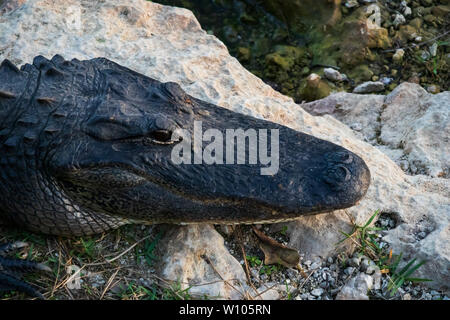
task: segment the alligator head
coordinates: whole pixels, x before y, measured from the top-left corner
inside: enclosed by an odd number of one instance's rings
[[[0,199],[3,206],[13,201],[21,201],[15,193],[22,192],[25,202],[57,202],[65,219],[76,223],[77,215],[89,212],[93,218],[117,217],[120,221],[150,223],[240,223],[275,222],[350,207],[363,197],[370,183],[370,172],[362,159],[353,153],[334,144],[271,122],[233,112],[189,96],[175,83],[162,83],[103,58],[98,58],[87,61],[67,61],[57,55],[51,61],[39,56],[19,70],[6,61],[0,70],[0,105],[5,111],[2,115],[0,107],[2,161],[11,170],[10,159],[18,155],[25,161],[14,160],[17,175],[22,177],[1,190],[4,194]],[[21,169],[31,171],[35,181],[30,184]],[[47,233],[57,233],[51,229],[53,222],[46,216]],[[36,204],[23,223],[33,215],[40,216]],[[2,184],[6,174],[2,168]],[[69,217],[69,211],[76,212]]]

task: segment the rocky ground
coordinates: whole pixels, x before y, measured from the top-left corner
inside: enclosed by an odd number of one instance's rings
[[[158,80],[178,82],[191,95],[235,111],[270,120],[339,144],[360,155],[371,169],[372,181],[368,193],[360,203],[349,209],[302,218],[294,222],[259,227],[263,232],[300,253],[300,263],[296,268],[264,263],[265,256],[250,226],[232,228],[206,225],[196,226],[127,226],[116,231],[90,238],[62,239],[31,234],[2,226],[0,241],[26,240],[31,245],[17,255],[46,263],[54,270],[53,274],[37,275],[27,278],[51,299],[100,299],[211,298],[352,299],[448,299],[450,249],[448,245],[450,213],[448,171],[448,91],[431,95],[428,85],[439,85],[441,91],[448,89],[440,79],[449,76],[439,68],[437,80],[424,71],[419,76],[420,87],[412,81],[390,88],[385,83],[376,95],[340,92],[323,99],[300,105],[272,88],[274,87],[302,102],[305,87],[319,81],[318,87],[327,86],[331,89],[364,92],[356,88],[368,79],[374,81],[364,86],[381,87],[377,82],[388,74],[368,65],[370,77],[358,80],[344,68],[347,57],[339,50],[314,62],[311,57],[320,56],[320,50],[314,51],[315,37],[306,51],[285,44],[276,48],[269,42],[261,56],[275,77],[270,81],[261,70],[260,75],[270,86],[254,75],[258,70],[252,70],[253,52],[248,66],[252,74],[230,55],[226,46],[214,36],[204,31],[190,11],[139,0],[128,1],[108,0],[100,2],[83,1],[11,0],[0,11],[0,60],[7,58],[18,65],[29,62],[38,54],[50,57],[57,53],[67,58],[87,59],[103,56]],[[390,281],[401,280],[401,269],[414,258],[416,263],[426,260],[411,276],[433,280],[414,285],[405,280],[391,297]],[[65,268],[73,264],[82,268],[82,286],[77,289],[69,289],[70,275]],[[359,14],[368,4],[362,2],[345,10],[338,6],[341,17]],[[393,47],[376,40],[376,45],[367,52],[379,54]],[[377,40],[389,35],[391,26],[376,28]],[[439,57],[448,54],[448,45],[438,45]],[[420,1],[418,6],[431,9],[448,3],[433,2],[427,7]],[[443,26],[438,19],[423,31]],[[290,29],[299,34],[302,28],[290,22]],[[323,15],[338,26],[340,19],[330,19],[325,10]],[[332,70],[325,71],[330,65],[339,67],[339,74]],[[277,26],[279,21],[269,17],[267,27],[272,23]],[[394,81],[397,85],[403,79],[398,72]],[[303,74],[289,74],[293,70],[304,70]],[[288,87],[278,88],[275,80]],[[81,24],[75,25],[78,11]],[[22,296],[8,294],[7,298],[17,298]],[[392,29],[399,33],[402,24]],[[361,230],[369,222],[363,237]],[[367,65],[365,57],[359,65]],[[386,59],[390,71],[393,64]],[[391,15],[381,22],[391,21]],[[399,267],[394,268],[399,255]]]

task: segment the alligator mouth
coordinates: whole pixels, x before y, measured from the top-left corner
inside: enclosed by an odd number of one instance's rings
[[[119,191],[124,190],[130,191],[134,188],[147,188],[150,190],[156,186],[184,199],[203,205],[217,205],[240,206],[244,203],[261,209],[267,211],[277,212],[281,209],[274,205],[267,204],[262,202],[243,197],[209,197],[211,198],[197,196],[193,193],[186,192],[175,185],[171,185],[160,179],[150,176],[144,171],[134,167],[126,165],[110,165],[104,164],[101,166],[90,166],[73,170],[67,170],[65,176],[59,178],[64,182],[86,187],[90,189],[100,188]]]
[[[141,168],[132,163],[123,164],[113,163],[104,163],[63,170],[63,175],[59,177],[68,192],[92,209],[124,217],[130,220],[148,223],[216,223],[221,224],[270,223],[294,220],[304,215],[317,214],[346,208],[356,204],[365,194],[370,182],[370,173],[363,160],[354,154],[340,147],[328,143],[327,153],[319,150],[319,155],[310,154],[306,161],[311,166],[306,169],[300,152],[293,161],[300,161],[297,165],[289,163],[291,170],[282,165],[278,174],[274,176],[258,176],[259,167],[246,165],[173,165],[168,161],[158,167],[144,160]],[[106,206],[104,198],[113,198]],[[86,193],[90,194],[88,200],[82,198]],[[80,187],[88,192],[79,192]],[[311,162],[310,157],[318,161]]]

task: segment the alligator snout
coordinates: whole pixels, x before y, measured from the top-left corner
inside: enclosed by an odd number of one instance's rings
[[[342,194],[341,201],[349,203],[358,201],[366,192],[370,182],[370,172],[364,161],[356,155],[344,149],[344,150],[332,153],[325,154],[325,158],[328,159],[328,164],[322,175],[324,182],[329,185],[330,189],[338,193]]]

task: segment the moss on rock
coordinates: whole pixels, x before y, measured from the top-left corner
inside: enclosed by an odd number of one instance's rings
[[[300,97],[304,100],[308,101],[312,101],[324,98],[328,96],[331,92],[331,88],[326,81],[322,80],[320,76],[316,74],[311,74],[308,78],[303,81],[302,82],[299,92]]]

